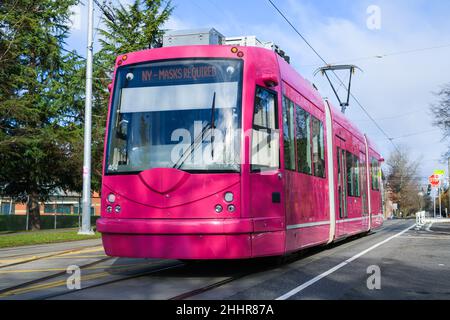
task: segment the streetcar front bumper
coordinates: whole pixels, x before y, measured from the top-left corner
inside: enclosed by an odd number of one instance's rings
[[[285,246],[285,236],[284,223],[279,219],[152,219],[112,219],[102,218],[97,221],[97,230],[102,233],[103,244],[107,255],[117,257],[203,260],[208,259],[218,260],[225,259],[246,259],[256,257],[280,255],[284,254]]]

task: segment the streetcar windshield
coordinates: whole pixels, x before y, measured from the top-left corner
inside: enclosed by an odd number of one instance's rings
[[[128,66],[118,68],[111,111],[108,142],[106,174],[134,173],[155,168],[172,168],[195,172],[217,172],[240,171],[240,137],[242,60],[226,59],[195,60],[176,60]]]

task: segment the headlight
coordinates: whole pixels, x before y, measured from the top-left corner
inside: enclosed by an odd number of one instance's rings
[[[121,211],[121,206],[119,205],[118,204],[115,208],[115,212],[118,213],[122,212]]]
[[[232,192],[227,192],[224,197],[225,201],[229,203],[233,201],[234,200],[234,196]]]
[[[228,207],[228,211],[231,213],[235,212],[236,208],[234,205],[229,205]]]
[[[223,211],[223,207],[219,204],[220,205],[216,205],[215,210],[217,213],[221,213]]]
[[[115,195],[111,193],[111,194],[108,195],[107,199],[109,203],[114,203],[116,201],[116,197]]]
[[[108,213],[112,213],[112,208],[113,210],[112,206],[107,206],[106,211]]]

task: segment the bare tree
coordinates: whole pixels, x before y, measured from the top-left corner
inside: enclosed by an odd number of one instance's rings
[[[420,210],[422,206],[420,192],[420,179],[417,177],[420,160],[411,160],[409,149],[405,147],[401,147],[392,153],[386,163],[388,167],[386,180],[391,202],[398,203],[399,211],[403,218],[413,214]]]
[[[431,105],[431,110],[434,117],[433,125],[439,128],[443,131],[444,138],[446,139],[450,138],[450,83],[442,87],[440,91],[435,94],[438,98],[438,102]],[[450,156],[450,145],[447,151],[446,157]]]

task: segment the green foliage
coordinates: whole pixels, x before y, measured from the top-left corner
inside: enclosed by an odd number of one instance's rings
[[[105,63],[106,71],[112,71],[116,57],[120,54],[148,49],[160,46],[164,32],[161,27],[168,19],[173,10],[170,1],[158,0],[136,0],[128,8],[119,3],[118,7],[114,7],[113,10],[115,19],[112,21],[107,18],[102,18],[106,28],[99,30],[101,49],[98,54],[99,63]]]
[[[157,47],[161,44],[164,31],[161,27],[169,18],[173,10],[170,1],[160,0],[136,0],[130,6],[124,6],[119,2],[118,6],[110,8],[115,20],[110,20],[103,15],[102,21],[105,28],[98,30],[100,46],[100,50],[94,55],[94,86],[92,146],[92,188],[99,191],[101,187],[102,166],[105,132],[109,98],[110,97],[107,87],[111,82],[116,58],[122,54]],[[84,78],[80,84],[74,87],[84,88]]]
[[[85,67],[85,62],[76,52],[68,53],[62,50],[69,31],[70,8],[80,0],[5,0],[0,3],[0,196],[9,196],[24,202],[30,199],[28,208],[33,227],[39,228],[39,207],[36,201],[44,201],[56,190],[81,191],[82,179]],[[115,58],[120,54],[158,46],[163,33],[161,27],[168,19],[173,9],[169,0],[136,0],[129,8],[120,4],[111,10],[115,18],[114,22],[104,19],[105,28],[99,31],[101,48],[94,58],[94,83],[92,157],[93,178],[92,185],[93,190],[99,191],[101,186],[103,147],[109,93],[106,88],[111,81]]]
[[[34,200],[46,200],[55,189],[72,190],[79,190],[79,151],[76,146],[80,136],[80,127],[70,119],[70,114],[75,114],[74,107],[62,98],[66,80],[76,63],[72,55],[63,55],[61,49],[68,34],[68,23],[71,12],[69,8],[78,3],[78,0],[42,0],[38,1],[26,0],[8,0],[0,2],[0,164],[0,195],[7,195],[24,202],[28,196]],[[34,228],[39,228],[39,209],[30,216]]]
[[[0,248],[14,247],[21,246],[42,244],[57,243],[73,241],[84,240],[97,239],[101,237],[100,233],[90,236],[81,236],[77,234],[77,230],[59,230],[57,231],[42,231],[28,232],[13,234],[0,235]]]

